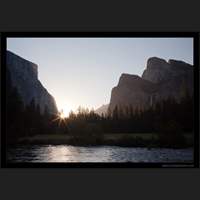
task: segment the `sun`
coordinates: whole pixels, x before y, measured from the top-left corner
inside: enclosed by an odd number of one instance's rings
[[[53,122],[58,122],[59,127],[61,124],[65,124],[66,122],[66,118],[67,118],[64,113],[62,109],[61,111],[57,113],[55,117],[52,121]]]
[[[62,120],[63,119],[67,117],[67,115],[63,112],[61,112],[59,116]]]
[[[76,106],[75,105],[69,102],[67,102],[64,100],[62,101],[57,101],[57,106],[59,111],[58,116],[61,120],[62,119],[68,118],[71,111],[75,111],[76,109],[75,110]]]
[[[62,110],[61,108],[60,117],[63,118],[67,118],[68,117],[70,112],[71,112],[71,109],[66,107],[65,106]]]

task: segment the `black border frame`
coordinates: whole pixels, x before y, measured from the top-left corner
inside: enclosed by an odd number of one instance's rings
[[[28,37],[53,38],[60,37],[58,38],[73,37],[78,37],[82,38],[87,37],[91,38],[96,37],[100,37],[113,38],[111,37],[120,38],[124,37],[143,38],[182,38],[193,37],[193,46],[194,70],[194,103],[195,107],[194,112],[195,117],[194,124],[194,163],[133,163],[129,162],[125,163],[6,163],[6,151],[5,122],[5,118],[1,117],[2,122],[1,131],[1,167],[4,168],[198,168],[199,166],[199,33],[197,32],[1,32],[1,66],[2,74],[1,72],[2,95],[4,98],[2,98],[1,105],[2,113],[5,113],[5,84],[5,80],[6,52],[5,54],[7,48],[6,43],[6,39],[10,37],[20,37]]]

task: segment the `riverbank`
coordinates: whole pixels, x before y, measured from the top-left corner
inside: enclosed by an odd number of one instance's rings
[[[22,144],[53,145],[58,145],[62,144],[78,146],[92,146],[107,145],[112,146],[133,147],[138,147],[159,148],[163,148],[161,147],[168,148],[181,148],[192,147],[193,145],[193,135],[190,133],[183,134],[184,136],[184,142],[177,143],[171,142],[161,142],[159,137],[157,134],[153,133],[122,133],[114,134],[111,133],[107,134],[101,134],[97,136],[96,135],[84,136],[76,136],[60,134],[50,135],[37,135],[29,137],[25,137],[21,138],[17,141],[18,144]]]

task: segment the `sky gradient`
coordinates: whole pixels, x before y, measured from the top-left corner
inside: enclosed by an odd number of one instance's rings
[[[162,58],[167,60],[172,59],[182,60],[191,64],[193,64],[193,38],[7,38],[7,49],[20,56],[38,65],[38,69],[39,79],[43,85],[55,99],[59,110],[63,109],[66,114],[71,110],[75,110],[80,105],[86,107],[95,109],[99,107],[103,104],[109,103],[112,88],[116,86],[118,83],[119,78],[122,73],[127,73],[141,75],[146,66],[147,59],[154,56]]]

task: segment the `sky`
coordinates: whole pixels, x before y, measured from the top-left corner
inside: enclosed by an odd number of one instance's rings
[[[20,56],[38,65],[38,77],[42,84],[55,99],[59,110],[63,109],[66,115],[71,110],[75,111],[80,106],[97,109],[97,108],[104,104],[108,104],[110,100],[112,88],[117,85],[121,74],[124,73],[135,74],[141,76],[144,69],[145,69],[148,58],[156,56],[166,60],[173,59],[182,60],[193,65],[193,38],[7,38],[7,49]]]

